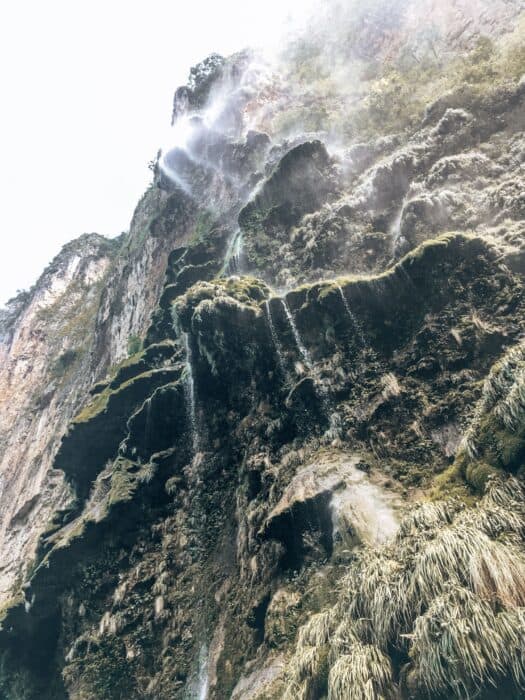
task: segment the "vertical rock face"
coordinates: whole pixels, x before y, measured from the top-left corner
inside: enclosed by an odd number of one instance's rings
[[[18,298],[2,316],[0,523],[0,696],[10,700],[235,699],[414,698],[522,696],[525,589],[523,460],[525,455],[523,238],[524,56],[519,3],[377,3],[334,13],[287,49],[277,71],[247,51],[226,59],[214,55],[192,70],[188,85],[176,91],[173,110],[174,144],[156,162],[153,183],[137,206],[129,232],[113,242],[91,234],[67,245],[30,292]],[[432,28],[421,31],[420,12],[431,18]]]
[[[96,314],[95,348],[91,366],[92,379],[98,378],[112,365],[126,358],[130,352],[130,339],[140,340],[146,333],[163,284],[169,254],[173,249],[184,245],[192,235],[196,206],[180,193],[171,194],[152,186],[146,192],[136,208],[130,228],[117,257],[107,277]]]
[[[61,474],[52,469],[53,459],[61,436],[83,400],[91,383],[89,368],[95,328],[94,322],[102,287],[118,247],[97,235],[85,235],[65,247],[30,291],[14,301],[2,320],[0,379],[0,442],[2,449],[0,468],[0,549],[1,555],[0,590],[5,597],[18,579],[26,573],[28,563],[34,556],[38,535],[55,510],[66,503],[69,495]]]

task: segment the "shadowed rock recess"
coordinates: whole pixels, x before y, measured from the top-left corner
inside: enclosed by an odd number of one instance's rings
[[[158,154],[151,185],[137,206],[129,232],[111,241],[91,233],[66,246],[32,289],[11,301],[0,317],[0,698],[7,700],[279,700],[369,700],[525,697],[525,238],[525,28],[520,1],[405,2],[336,7],[287,47],[274,65],[247,51],[228,58],[213,55],[192,70],[188,84],[174,93],[173,147]]]

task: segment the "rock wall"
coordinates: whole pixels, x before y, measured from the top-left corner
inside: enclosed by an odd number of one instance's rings
[[[27,563],[33,556],[42,527],[56,509],[69,499],[61,474],[52,469],[53,459],[62,434],[87,394],[91,381],[89,373],[90,351],[94,334],[94,319],[101,290],[118,247],[97,235],[86,235],[66,246],[44,273],[32,290],[11,305],[11,315],[3,319],[0,374],[0,441],[3,446],[0,465],[0,550],[2,554],[0,589],[4,598],[17,580],[18,584],[27,571]]]
[[[500,6],[469,3],[429,6],[433,32],[418,36],[404,3],[373,21],[377,8],[340,17],[335,36],[366,27],[368,52],[390,60],[380,68],[355,40],[341,43],[335,55],[346,71],[337,83],[359,70],[359,95],[329,85],[318,69],[338,41],[318,47],[325,27],[288,48],[277,73],[248,51],[226,59],[214,56],[192,70],[188,86],[177,90],[174,102],[174,147],[158,157],[152,185],[139,203],[129,233],[114,243],[86,235],[66,248],[27,296],[19,298],[2,319],[5,452],[0,474],[4,605],[0,610],[0,694],[10,700],[148,698],[320,699],[521,696],[525,671],[522,652],[525,599],[523,465],[525,426],[523,391],[523,117],[525,57],[517,2]],[[325,110],[314,115],[312,94]]]

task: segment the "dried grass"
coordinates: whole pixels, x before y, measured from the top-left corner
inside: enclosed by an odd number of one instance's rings
[[[391,664],[390,659],[375,646],[355,643],[348,654],[342,655],[331,668],[328,680],[328,700],[374,700],[393,697],[394,689]]]
[[[311,699],[328,664],[329,700],[390,697],[395,691],[389,654],[395,648],[410,660],[408,675],[417,692],[449,698],[470,696],[505,679],[518,689],[525,685],[525,502],[523,485],[518,479],[494,477],[487,483],[485,495],[477,506],[466,508],[455,501],[421,504],[406,517],[394,542],[378,549],[364,548],[343,579],[338,601],[334,607],[316,615],[299,632],[296,651],[290,667],[289,697]]]

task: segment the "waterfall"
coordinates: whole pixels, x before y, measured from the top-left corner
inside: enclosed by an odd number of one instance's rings
[[[284,298],[282,298],[281,301],[290,326],[295,339],[296,345],[305,364],[310,371],[312,370],[313,364],[309,353],[302,341],[299,332],[297,328],[290,310]]]
[[[265,299],[264,305],[269,328],[279,364],[284,374],[288,379],[288,374],[285,367],[284,357],[281,343],[278,337],[273,321],[270,308],[269,301]]]
[[[151,432],[151,397],[148,397],[144,403],[144,406],[146,410],[145,431],[145,445],[148,449]]]
[[[188,419],[192,434],[192,443],[194,454],[199,450],[199,436],[196,413],[195,386],[192,364],[192,356],[188,333],[183,334],[186,356],[185,381],[184,385],[185,389],[187,410],[188,414]]]
[[[189,185],[181,176],[168,162],[165,154],[163,154],[159,161],[159,167],[166,177],[167,177],[188,196],[191,197],[192,195],[191,189]]]
[[[243,241],[242,232],[239,228],[231,238],[229,242],[221,272],[221,275],[237,274],[241,272],[241,261]]]
[[[346,464],[345,469],[346,488],[335,491],[331,502],[332,518],[334,532],[338,532],[344,539],[349,524],[358,535],[361,541],[373,546],[377,546],[391,540],[396,533],[399,525],[399,513],[402,509],[402,502],[399,496],[388,490],[383,486],[372,482],[369,476],[356,468],[354,464]]]
[[[198,700],[206,700],[208,696],[209,685],[208,664],[208,654],[206,645],[204,643],[200,649],[199,658],[198,687],[197,692],[198,692]]]
[[[337,285],[337,288],[340,294],[345,309],[351,321],[354,328],[363,347],[367,347],[368,345],[361,327],[360,324],[355,315],[352,311],[347,299],[344,294],[343,290],[340,285]]]
[[[395,251],[396,246],[399,241],[401,237],[401,229],[402,219],[406,202],[406,196],[405,196],[398,211],[395,216],[391,224],[389,229],[389,233],[391,237],[392,250]]]
[[[397,246],[404,243],[405,241],[402,231],[403,216],[407,205],[411,202],[414,197],[419,195],[425,190],[421,183],[411,183],[408,188],[397,212],[389,227],[388,232],[391,237],[391,250],[393,255],[395,255]]]
[[[332,402],[327,389],[323,384],[319,377],[315,375],[313,362],[309,352],[302,341],[298,330],[290,310],[284,298],[281,301],[290,326],[292,330],[297,347],[305,364],[312,375],[324,413],[329,423],[329,429],[328,433],[331,437],[336,438],[341,435],[341,418],[338,412],[333,410]]]

